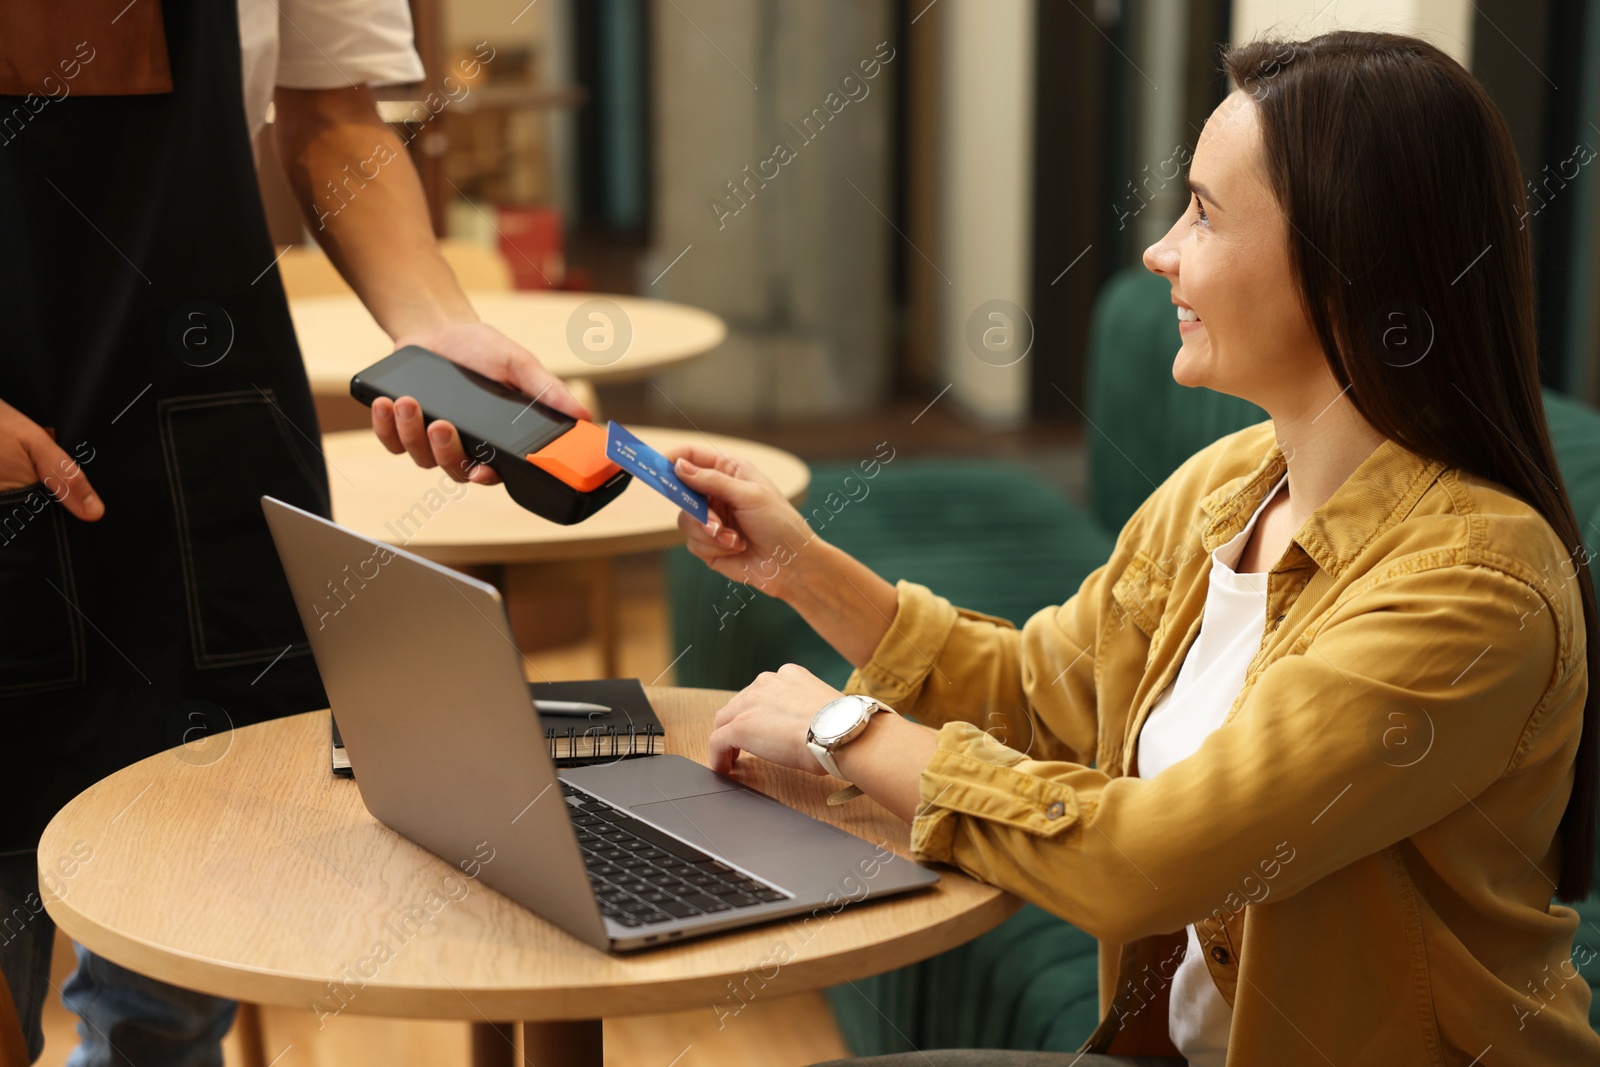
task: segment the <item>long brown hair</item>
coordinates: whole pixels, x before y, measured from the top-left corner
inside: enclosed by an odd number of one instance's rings
[[[1561,866],[1555,897],[1572,902],[1588,896],[1593,879],[1600,721],[1600,631],[1586,549],[1550,443],[1538,375],[1533,279],[1523,186],[1512,140],[1501,114],[1479,82],[1442,51],[1414,37],[1340,30],[1300,42],[1259,41],[1224,51],[1225,70],[1258,105],[1266,166],[1274,194],[1290,225],[1291,260],[1306,310],[1332,372],[1362,416],[1380,433],[1420,455],[1502,485],[1537,509],[1573,555],[1576,574],[1559,578],[1580,581],[1587,635],[1588,687],[1572,792],[1560,822]]]

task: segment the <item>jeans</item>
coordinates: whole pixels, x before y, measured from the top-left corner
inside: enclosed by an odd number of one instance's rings
[[[42,1053],[44,1041],[40,1020],[48,987],[55,925],[45,911],[38,890],[36,852],[30,851],[0,854],[0,970],[4,973],[22,1029],[30,1063]]]
[[[67,1067],[223,1067],[222,1041],[232,1024],[237,1008],[236,1002],[182,989],[138,974],[75,945],[78,966],[61,988],[62,1002],[79,1016],[79,1043],[67,1059]],[[44,1045],[40,1022],[49,976],[54,927],[38,898],[36,857],[31,853],[0,856],[0,903],[6,908],[0,924],[5,940],[0,943],[0,958],[22,1022],[30,1059],[37,1059]],[[23,924],[17,921],[25,911],[31,919]]]
[[[223,1067],[222,1040],[233,1023],[238,1003],[183,989],[140,975],[75,945],[79,965],[62,987],[62,1002],[81,1018],[77,1028],[80,1043],[67,1060],[67,1067]]]

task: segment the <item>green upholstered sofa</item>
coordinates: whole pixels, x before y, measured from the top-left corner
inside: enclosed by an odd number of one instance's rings
[[[859,464],[816,466],[807,511],[820,533],[889,578],[919,581],[964,606],[1021,622],[1039,608],[1063,601],[1109,553],[1117,532],[1140,503],[1185,459],[1218,437],[1266,417],[1258,408],[1233,397],[1178,386],[1169,375],[1177,341],[1167,283],[1140,269],[1117,275],[1101,293],[1090,332],[1088,511],[1068,501],[1021,466],[1002,463],[892,460],[866,476]],[[1092,937],[1030,905],[1000,927],[960,948],[919,964],[829,991],[838,1019],[851,1048],[861,1055],[944,1047],[983,1047],[1074,1051],[1098,1022],[1095,945]],[[688,647],[678,665],[679,685],[740,688],[762,671],[796,661],[837,685],[848,677],[848,665],[783,604],[736,590],[680,549],[669,554],[668,569],[675,647]],[[1600,553],[1600,414],[1566,397],[1547,392],[1546,405],[1560,464],[1591,551]],[[1599,893],[1584,904],[1577,958],[1590,985],[1600,985],[1600,897]],[[1600,1025],[1599,994],[1590,1018]]]

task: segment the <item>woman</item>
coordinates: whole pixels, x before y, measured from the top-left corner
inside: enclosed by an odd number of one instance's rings
[[[1479,84],[1440,51],[1414,38],[1341,31],[1300,43],[1256,42],[1224,55],[1237,90],[1210,117],[1193,157],[1188,210],[1143,261],[1171,283],[1180,336],[1174,379],[1250,399],[1271,418],[1204,448],[1161,485],[1122,530],[1112,556],[1064,605],[1039,612],[1022,627],[956,609],[921,586],[889,583],[816,537],[758,470],[697,447],[677,455],[683,479],[715,499],[710,523],[684,522],[691,550],[719,573],[788,601],[855,666],[848,699],[795,665],[760,677],[718,713],[709,749],[724,772],[744,753],[820,774],[825,766],[910,822],[917,858],[953,864],[1071,921],[1100,939],[1102,1020],[1076,1064],[1186,1060],[1193,1065],[1600,1063],[1600,1038],[1588,1027],[1589,990],[1572,961],[1576,902],[1590,892],[1596,796],[1596,700],[1586,686],[1599,634],[1587,557],[1551,450],[1537,379],[1531,273],[1519,170],[1504,122]],[[937,1052],[914,1063],[1067,1063],[1067,1057]]]

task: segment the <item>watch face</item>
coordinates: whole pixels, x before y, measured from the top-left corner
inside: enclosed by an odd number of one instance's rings
[[[813,721],[812,730],[816,737],[825,741],[840,737],[860,722],[866,705],[858,696],[847,696],[830,702],[820,709]]]

